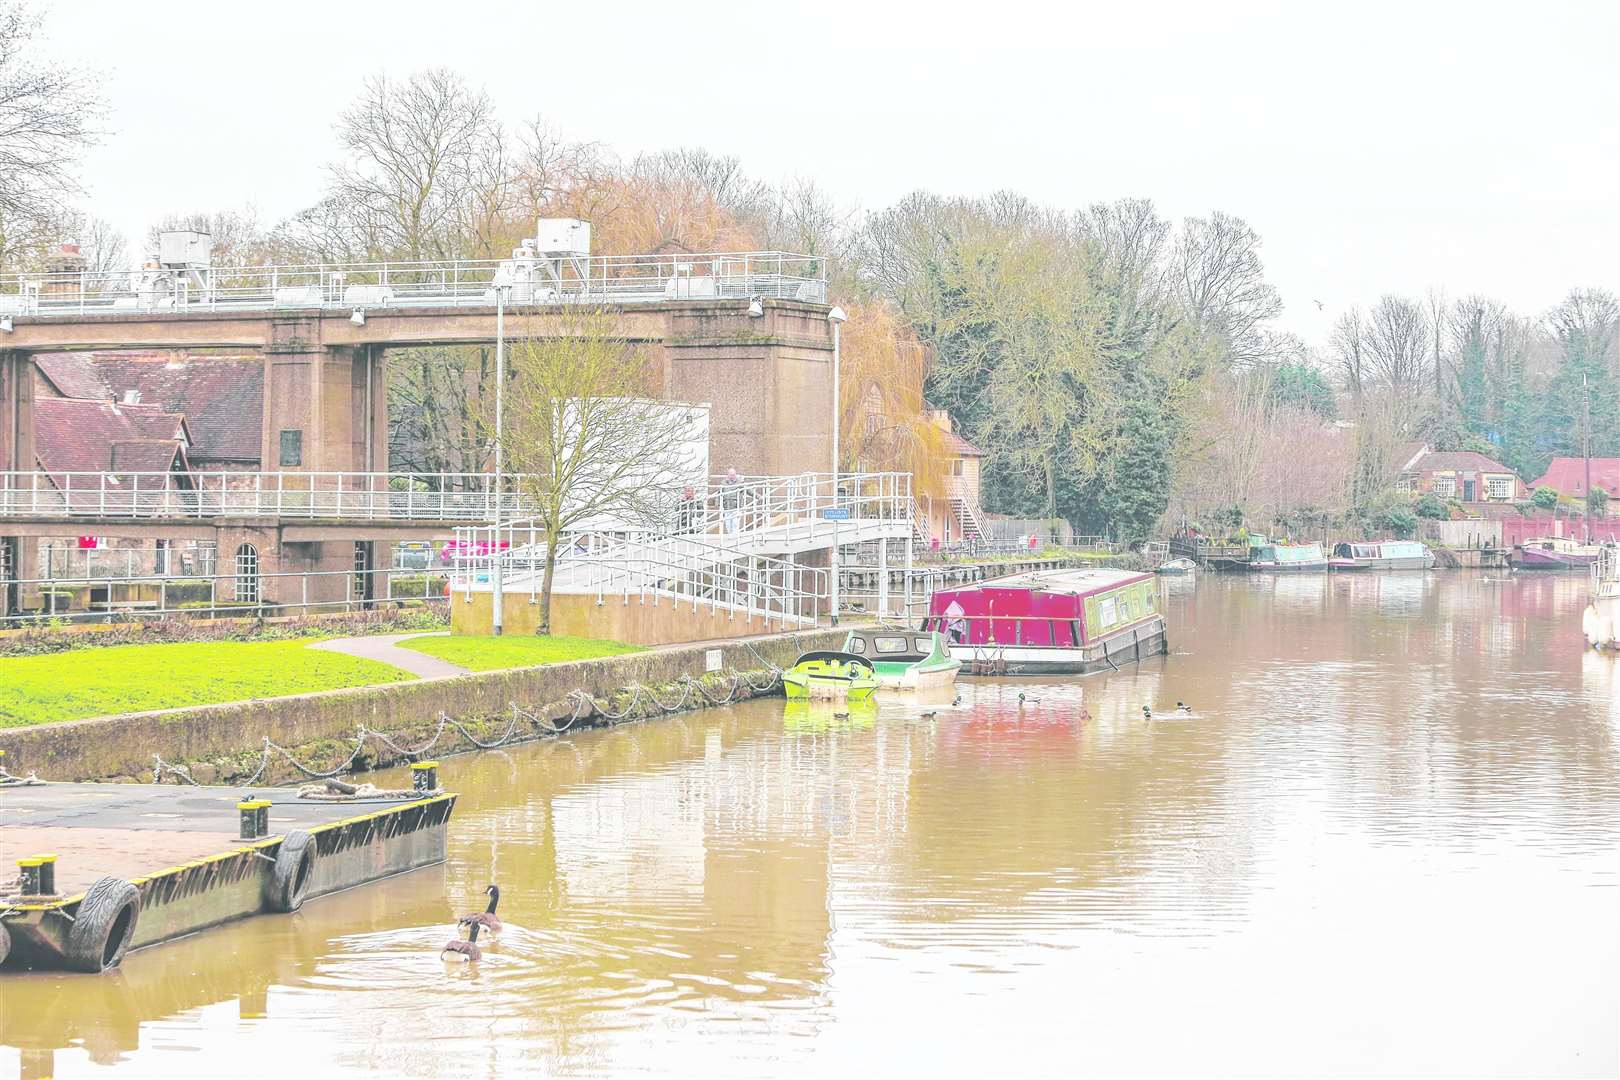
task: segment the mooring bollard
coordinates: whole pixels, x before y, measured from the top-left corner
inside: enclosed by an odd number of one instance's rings
[[[55,895],[55,864],[58,856],[54,854],[31,856],[18,861],[20,873],[22,895],[30,896],[48,896]]]
[[[419,793],[429,793],[438,790],[437,770],[439,763],[435,761],[424,761],[411,764],[413,790]]]
[[[259,799],[250,799],[238,803],[240,831],[240,840],[255,840],[264,838],[268,832],[268,808],[271,804],[269,800]]]

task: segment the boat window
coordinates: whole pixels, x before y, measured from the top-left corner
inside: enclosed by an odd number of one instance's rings
[[[1116,620],[1116,608],[1115,601],[1111,596],[1100,599],[1098,606],[1100,620],[1103,627],[1111,626]]]
[[[864,654],[866,650],[866,643],[865,639],[858,637],[853,637],[848,644],[847,652],[858,654]]]
[[[1143,593],[1144,601],[1144,613],[1151,612],[1155,609],[1156,599],[1156,592],[1151,588],[1146,588]]]
[[[902,636],[881,636],[873,638],[873,644],[876,652],[880,654],[903,653],[907,651],[907,639]]]
[[[913,647],[915,651],[925,654],[929,653],[934,649],[932,638],[922,637],[913,638]]]

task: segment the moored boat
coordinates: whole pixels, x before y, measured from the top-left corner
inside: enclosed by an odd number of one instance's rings
[[[1428,570],[1436,563],[1434,553],[1423,543],[1416,541],[1363,541],[1359,542],[1342,542],[1336,545],[1327,565],[1336,572],[1371,570]]]
[[[1589,604],[1583,613],[1583,632],[1592,647],[1602,650],[1620,650],[1620,544],[1608,543],[1601,546],[1596,559],[1591,566],[1591,590]]]
[[[1165,621],[1158,609],[1157,583],[1152,574],[1099,568],[1025,573],[933,593],[924,629],[946,634],[951,655],[966,664],[966,674],[1044,675],[1049,674],[1081,674],[1118,666],[1167,651]]]
[[[879,686],[907,690],[930,690],[952,685],[963,663],[951,655],[945,636],[940,632],[878,627],[851,631],[844,644],[844,653],[870,661]]]
[[[1533,570],[1537,569],[1554,570],[1583,569],[1592,565],[1597,561],[1600,549],[1597,545],[1589,544],[1583,545],[1570,538],[1562,537],[1539,537],[1526,540],[1514,550],[1510,558],[1512,565],[1520,569]]]
[[[1193,559],[1184,557],[1169,560],[1159,565],[1156,569],[1156,573],[1167,575],[1178,575],[1196,572],[1197,564]]]
[[[879,685],[871,662],[863,657],[837,651],[815,651],[801,655],[793,667],[782,674],[785,697],[791,698],[843,698],[854,701],[869,698]]]
[[[1251,546],[1248,569],[1252,571],[1273,573],[1292,572],[1324,572],[1329,566],[1320,544],[1287,544],[1268,541]]]

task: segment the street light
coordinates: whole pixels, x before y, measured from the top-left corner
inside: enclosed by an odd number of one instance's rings
[[[504,452],[504,385],[505,381],[504,308],[507,293],[512,286],[503,274],[505,267],[495,277],[496,319],[496,380],[494,471],[494,522],[491,546],[492,570],[492,636],[501,636],[503,632],[504,599],[503,584],[503,564],[500,552],[501,505],[503,482]]]
[[[840,327],[847,319],[847,315],[841,307],[835,306],[827,313],[833,334],[832,400],[832,504],[836,508],[838,503],[840,402],[839,376],[840,360]],[[838,518],[833,519],[833,542],[830,554],[830,595],[831,621],[835,627],[839,622]]]

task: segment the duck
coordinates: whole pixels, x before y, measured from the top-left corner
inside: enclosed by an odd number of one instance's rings
[[[1192,711],[1191,707],[1183,702],[1179,701],[1177,703],[1177,709],[1179,713],[1191,715]]]
[[[1019,692],[1018,699],[1021,706],[1026,703],[1033,704],[1039,703],[1040,699],[1031,697],[1027,697],[1025,693]]]
[[[1142,706],[1142,711],[1144,720],[1151,721],[1153,718],[1151,707],[1147,705]]]
[[[500,897],[500,889],[496,884],[489,884],[484,891],[490,896],[485,911],[464,915],[458,919],[458,926],[479,927],[494,935],[500,934],[502,930],[502,922],[495,913]]]
[[[844,720],[849,718],[850,714],[846,712],[835,712],[832,714],[834,719]]]
[[[932,711],[927,711],[920,713],[921,718],[935,718],[937,715],[937,710]]]

